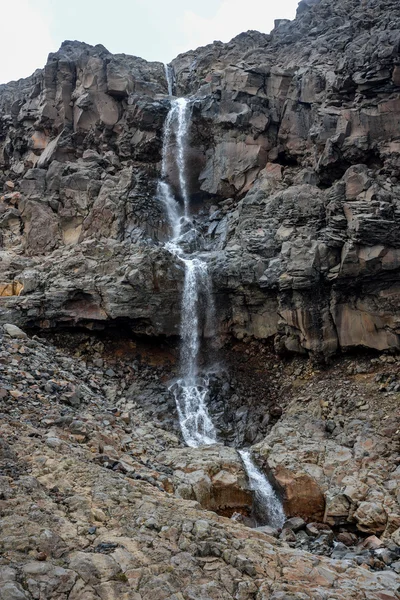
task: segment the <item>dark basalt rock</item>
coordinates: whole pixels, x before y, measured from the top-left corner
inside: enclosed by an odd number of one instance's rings
[[[400,114],[400,9],[396,1],[342,0],[337,2],[302,0],[294,22],[280,21],[269,35],[249,30],[226,44],[218,42],[181,55],[172,61],[176,92],[193,98],[188,170],[191,174],[191,201],[214,281],[220,332],[240,338],[273,338],[277,352],[310,352],[321,360],[344,348],[365,347],[380,350],[399,348],[400,211],[398,206],[400,153],[398,122]],[[178,335],[183,267],[161,246],[169,231],[156,191],[161,159],[162,129],[169,106],[164,66],[127,55],[113,55],[102,46],[66,41],[31,78],[0,86],[0,183],[4,192],[0,200],[0,267],[1,321],[42,328],[86,326],[97,328],[124,321],[132,331],[149,335]],[[173,187],[176,177],[173,164],[168,175]]]

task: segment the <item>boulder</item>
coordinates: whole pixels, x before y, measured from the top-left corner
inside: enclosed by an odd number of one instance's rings
[[[252,503],[252,494],[248,487],[246,475],[241,461],[235,449],[216,445],[198,449],[173,449],[162,455],[162,460],[174,470],[174,476],[176,493],[181,497],[196,500],[204,508],[230,515],[240,510],[250,514]]]
[[[367,532],[383,532],[386,527],[388,516],[382,504],[375,502],[361,502],[354,514],[354,517],[357,523],[357,527],[360,531]]]
[[[306,524],[304,520],[302,518],[298,517],[293,517],[287,520],[286,520],[283,526],[283,529],[289,529],[295,532],[296,533],[301,530],[305,528]]]
[[[321,521],[323,517],[325,504],[323,492],[314,479],[304,472],[295,473],[281,466],[277,466],[274,470],[274,477],[279,485],[284,491],[284,509],[286,515],[298,515],[303,520],[317,520]]]
[[[16,325],[10,324],[4,324],[3,326],[3,330],[10,336],[14,338],[22,339],[26,339],[28,337],[27,334],[18,327]]]

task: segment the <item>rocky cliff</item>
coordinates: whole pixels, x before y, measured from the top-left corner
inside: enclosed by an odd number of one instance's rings
[[[399,221],[400,9],[396,1],[343,0],[336,2],[303,0],[294,22],[278,21],[270,35],[247,31],[226,44],[218,42],[177,57],[172,63],[175,93],[193,98],[190,146],[191,202],[196,211],[201,243],[207,249],[217,298],[220,332],[240,338],[274,339],[277,352],[307,352],[326,358],[340,349],[363,347],[380,350],[399,348],[398,317],[400,252]],[[27,79],[0,86],[0,162],[3,193],[0,204],[0,269],[2,319],[30,327],[83,326],[95,328],[122,323],[138,334],[178,335],[180,293],[183,275],[181,266],[161,247],[167,228],[164,212],[156,196],[156,181],[159,176],[162,129],[169,105],[164,65],[125,55],[112,55],[103,47],[66,41],[57,53],[50,55],[46,67]],[[176,175],[172,164],[169,175],[172,184]]]
[[[162,135],[171,103],[164,65],[109,52],[103,47],[68,41],[31,78],[0,86],[0,523],[0,598],[6,600],[354,600],[400,600],[399,407],[400,391],[399,327],[400,265],[400,6],[393,0],[301,0],[295,22],[279,21],[269,36],[253,31],[178,56],[169,66],[173,94],[190,98],[190,129],[185,163],[193,222],[181,242],[183,252],[197,251],[213,280],[217,336],[203,344],[208,361],[206,400],[219,443],[194,449],[183,446],[171,381],[176,376],[184,265],[163,243],[170,238],[167,214],[157,191],[164,147],[163,171],[179,202],[181,185],[175,160],[177,140]],[[280,529],[257,526],[257,503],[236,449],[251,445],[256,464],[267,474],[282,502],[288,519]]]

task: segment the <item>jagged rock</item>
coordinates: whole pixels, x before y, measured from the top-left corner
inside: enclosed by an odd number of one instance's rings
[[[397,528],[392,534],[392,538],[395,544],[397,544],[399,547],[400,545],[400,528]]]
[[[351,507],[351,503],[349,499],[344,494],[340,493],[327,493],[325,499],[325,506],[324,521],[331,525],[339,525],[347,522],[349,517]]]
[[[175,92],[193,97],[187,166],[190,173],[190,203],[196,232],[186,245],[204,251],[216,294],[219,333],[242,340],[273,340],[276,353],[309,353],[325,360],[337,351],[361,347],[382,351],[399,349],[399,138],[399,7],[396,1],[302,0],[294,23],[278,21],[271,35],[251,32],[183,54],[173,61]],[[105,358],[97,356],[92,368],[61,356],[38,341],[5,337],[1,360],[2,445],[1,449],[2,547],[12,566],[4,574],[4,590],[12,598],[146,598],[159,591],[165,597],[281,598],[290,595],[341,598],[397,596],[398,576],[387,569],[396,551],[385,547],[379,554],[333,547],[334,532],[314,526],[298,533],[285,529],[286,544],[203,509],[248,513],[251,499],[238,457],[222,446],[199,452],[181,448],[178,437],[150,424],[135,401],[157,414],[173,411],[164,381],[171,376],[170,367],[146,397],[137,380],[103,368]],[[168,237],[168,223],[157,195],[163,127],[170,103],[163,65],[123,55],[112,55],[103,47],[66,41],[32,77],[0,87],[0,218],[1,322],[44,330],[118,328],[149,337],[179,335],[180,301],[184,275],[181,261],[161,245]],[[252,443],[273,484],[283,493],[287,515],[381,535],[383,543],[399,543],[398,438],[393,405],[376,408],[370,397],[358,399],[354,384],[350,394],[336,396],[336,389],[309,389],[298,406],[285,405],[288,389],[248,419],[251,401],[210,386],[219,424],[234,414],[238,433],[227,427],[226,440]],[[383,400],[399,391],[393,372],[379,374]],[[302,550],[314,544],[313,551],[345,560],[317,559]],[[167,177],[177,192],[176,165],[170,160]],[[303,388],[315,377],[308,374],[296,382]],[[350,374],[369,374],[350,365]],[[395,357],[384,362],[394,370]]]
[[[387,514],[382,504],[375,502],[361,502],[354,514],[354,518],[356,519],[358,529],[367,532],[381,532],[385,530],[387,522]]]
[[[304,520],[299,517],[293,517],[284,522],[283,529],[289,529],[295,532],[296,533],[302,529],[304,529],[306,524]]]
[[[262,442],[253,447],[268,466],[268,471],[282,490],[285,510],[288,517],[300,516],[307,521],[322,521],[332,526],[355,524],[361,532],[380,534],[384,532],[387,538],[395,534],[400,513],[397,500],[392,490],[396,489],[396,482],[388,483],[397,471],[392,459],[382,458],[386,447],[389,457],[394,440],[389,437],[385,443],[380,435],[380,419],[373,425],[364,418],[354,418],[350,421],[346,420],[345,431],[340,426],[332,434],[326,431],[325,420],[310,418],[310,414],[319,410],[327,413],[331,404],[327,402],[321,409],[321,401],[316,399],[305,408],[300,406],[291,414],[285,414]],[[362,415],[363,405],[360,401],[358,417]],[[346,401],[341,405],[348,406]],[[367,463],[363,462],[368,457]]]
[[[373,549],[374,550],[381,547],[383,543],[380,539],[373,535],[372,536],[368,536],[360,545],[361,548]]]
[[[194,96],[188,156],[191,195],[206,248],[216,291],[220,299],[219,322],[221,330],[237,337],[274,338],[278,352],[310,352],[319,359],[357,345],[378,350],[398,349],[397,285],[399,265],[398,156],[400,147],[396,136],[399,107],[397,51],[400,16],[396,1],[384,0],[376,11],[367,0],[363,6],[354,0],[331,2],[301,2],[295,22],[278,22],[271,35],[247,31],[226,44],[218,42],[181,55],[172,62],[176,93]],[[161,266],[153,272],[151,260],[139,268],[147,285],[132,292],[136,274],[124,267],[141,259],[166,237],[165,215],[156,195],[163,125],[169,104],[163,65],[124,55],[112,55],[103,47],[68,41],[31,78],[0,86],[1,141],[0,158],[5,192],[0,201],[0,242],[10,259],[1,262],[2,282],[21,281],[28,269],[39,272],[34,290],[27,284],[17,297],[1,301],[7,319],[22,325],[54,327],[67,321],[94,327],[118,319],[128,319],[133,330],[151,335],[178,333],[178,290],[181,284],[181,267],[160,248]],[[108,271],[91,246],[95,239],[108,251],[122,244],[123,254],[114,253],[113,268]],[[72,249],[88,254],[85,261],[92,280],[82,278]],[[159,306],[171,306],[170,319],[159,319]],[[177,173],[171,162],[167,173],[176,188]],[[88,310],[82,312],[82,298],[88,299]],[[206,217],[211,204],[219,210]],[[31,261],[22,265],[21,252]],[[59,277],[49,266],[59,265]]]
[[[247,489],[243,469],[235,450],[218,444],[205,448],[184,448],[176,436],[152,421],[126,392],[127,384],[142,377],[154,385],[154,370],[145,375],[132,368],[135,362],[117,353],[111,360],[109,342],[80,333],[97,356],[103,347],[104,363],[101,368],[79,351],[80,343],[64,344],[72,349],[72,355],[35,336],[22,340],[0,333],[0,369],[2,386],[20,391],[18,402],[11,396],[1,394],[0,491],[2,501],[0,543],[9,565],[0,565],[0,590],[3,597],[31,600],[45,594],[46,598],[101,598],[148,597],[156,591],[196,598],[208,593],[229,599],[257,594],[269,598],[272,586],[276,595],[302,595],[351,599],[361,595],[396,597],[400,581],[396,569],[396,485],[398,473],[394,416],[382,415],[383,396],[369,399],[370,413],[361,410],[362,424],[353,414],[337,417],[338,425],[332,433],[326,432],[322,418],[317,427],[314,421],[321,394],[321,387],[330,384],[325,372],[320,371],[320,383],[309,371],[271,356],[268,371],[277,371],[276,377],[288,396],[288,382],[303,373],[318,402],[297,400],[286,414],[286,409],[268,436],[269,450],[265,447],[272,483],[275,457],[290,454],[290,463],[309,468],[321,488],[330,480],[333,487],[343,483],[343,493],[355,503],[366,502],[384,505],[389,517],[380,552],[333,546],[334,534],[326,524],[314,523],[317,536],[285,530],[286,542],[276,539],[269,528],[253,529],[242,523],[202,508],[194,495],[189,499],[180,498],[176,488],[193,478],[193,484],[202,499],[207,477],[221,498],[234,499],[234,486],[242,485],[240,493]],[[346,363],[332,375],[331,391],[359,398],[360,393],[348,383]],[[296,438],[292,419],[308,407],[308,428],[298,418]],[[64,394],[79,392],[80,406],[65,405]],[[375,362],[381,372],[398,369],[398,363]],[[320,459],[325,475],[318,480],[313,459]],[[352,450],[352,463],[342,451],[344,443]],[[382,434],[377,441],[370,431],[374,425]],[[109,385],[113,386],[113,399],[108,399]],[[300,455],[295,463],[295,447]]]
[[[204,508],[222,512],[227,515],[241,509],[246,513],[251,513],[252,496],[247,483],[242,463],[236,450],[232,448],[217,446],[211,446],[206,448],[196,449],[173,449],[162,455],[163,462],[173,469],[175,473],[177,495],[184,498],[196,500]]]
[[[289,515],[298,514],[302,519],[313,520],[322,520],[324,511],[324,496],[321,489],[313,478],[304,473],[294,473],[280,466],[275,469],[274,474],[275,479],[284,491],[284,504],[285,512]]]

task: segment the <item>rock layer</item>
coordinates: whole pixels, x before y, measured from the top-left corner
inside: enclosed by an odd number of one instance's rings
[[[270,35],[253,32],[242,33],[227,44],[217,42],[174,59],[175,92],[192,97],[192,120],[190,144],[191,201],[209,258],[219,303],[220,331],[240,337],[273,338],[279,352],[309,352],[324,358],[339,350],[362,346],[378,350],[398,348],[399,255],[399,151],[398,124],[400,105],[399,45],[400,9],[394,0],[373,1],[343,0],[301,3],[294,22],[279,21]],[[0,86],[0,163],[4,191],[0,205],[1,261],[4,319],[33,327],[82,324],[93,327],[124,318],[133,331],[155,335],[178,335],[179,301],[183,269],[158,245],[166,236],[165,216],[155,193],[159,174],[162,129],[169,103],[163,65],[124,55],[112,55],[103,47],[66,41],[57,53],[51,54],[44,69],[27,79]],[[177,181],[173,165],[168,170],[172,186]]]

